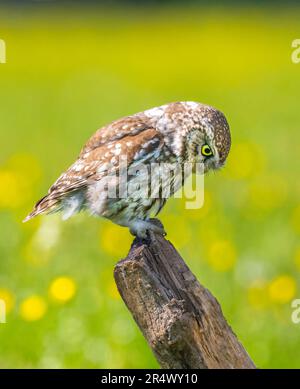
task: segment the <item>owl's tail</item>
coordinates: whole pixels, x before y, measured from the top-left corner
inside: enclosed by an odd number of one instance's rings
[[[65,220],[82,210],[84,208],[86,200],[85,191],[74,191],[69,193],[63,193],[51,192],[37,202],[33,210],[22,222],[26,222],[38,215],[46,213],[47,214],[63,211],[62,219]]]
[[[23,224],[36,216],[40,214],[46,213],[50,213],[59,211],[61,207],[60,206],[60,200],[48,194],[38,201],[34,207],[33,211],[23,220]]]

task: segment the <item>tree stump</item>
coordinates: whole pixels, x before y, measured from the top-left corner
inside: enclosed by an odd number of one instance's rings
[[[135,239],[127,257],[115,265],[114,276],[118,289],[125,303],[142,332],[162,368],[194,369],[217,368],[239,368],[252,369],[256,367],[226,321],[222,313],[220,305],[211,293],[199,283],[172,244],[163,237],[151,232],[148,241]]]

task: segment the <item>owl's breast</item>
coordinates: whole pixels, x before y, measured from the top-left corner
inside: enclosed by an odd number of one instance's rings
[[[93,214],[108,218],[120,224],[125,224],[127,220],[144,219],[157,215],[162,208],[168,198],[172,196],[182,185],[184,181],[182,173],[182,166],[178,164],[165,163],[153,164],[147,165],[137,165],[128,170],[125,175],[118,177],[105,177],[105,179],[91,185],[88,190],[88,198],[87,205]]]

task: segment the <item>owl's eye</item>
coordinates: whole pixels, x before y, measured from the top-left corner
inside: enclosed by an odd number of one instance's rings
[[[213,154],[213,153],[210,147],[208,146],[210,145],[204,144],[201,149],[201,154],[206,157],[212,156]]]

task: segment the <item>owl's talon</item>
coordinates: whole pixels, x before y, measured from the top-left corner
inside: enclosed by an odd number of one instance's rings
[[[132,228],[129,229],[131,230],[129,230],[132,235],[140,239],[147,239],[150,237],[147,234],[148,230],[136,230]]]
[[[130,233],[135,236],[142,239],[149,239],[150,235],[149,232],[152,232],[166,237],[166,233],[163,227],[159,226],[151,221],[147,220],[148,221],[142,220],[138,220],[133,222],[130,226]]]

